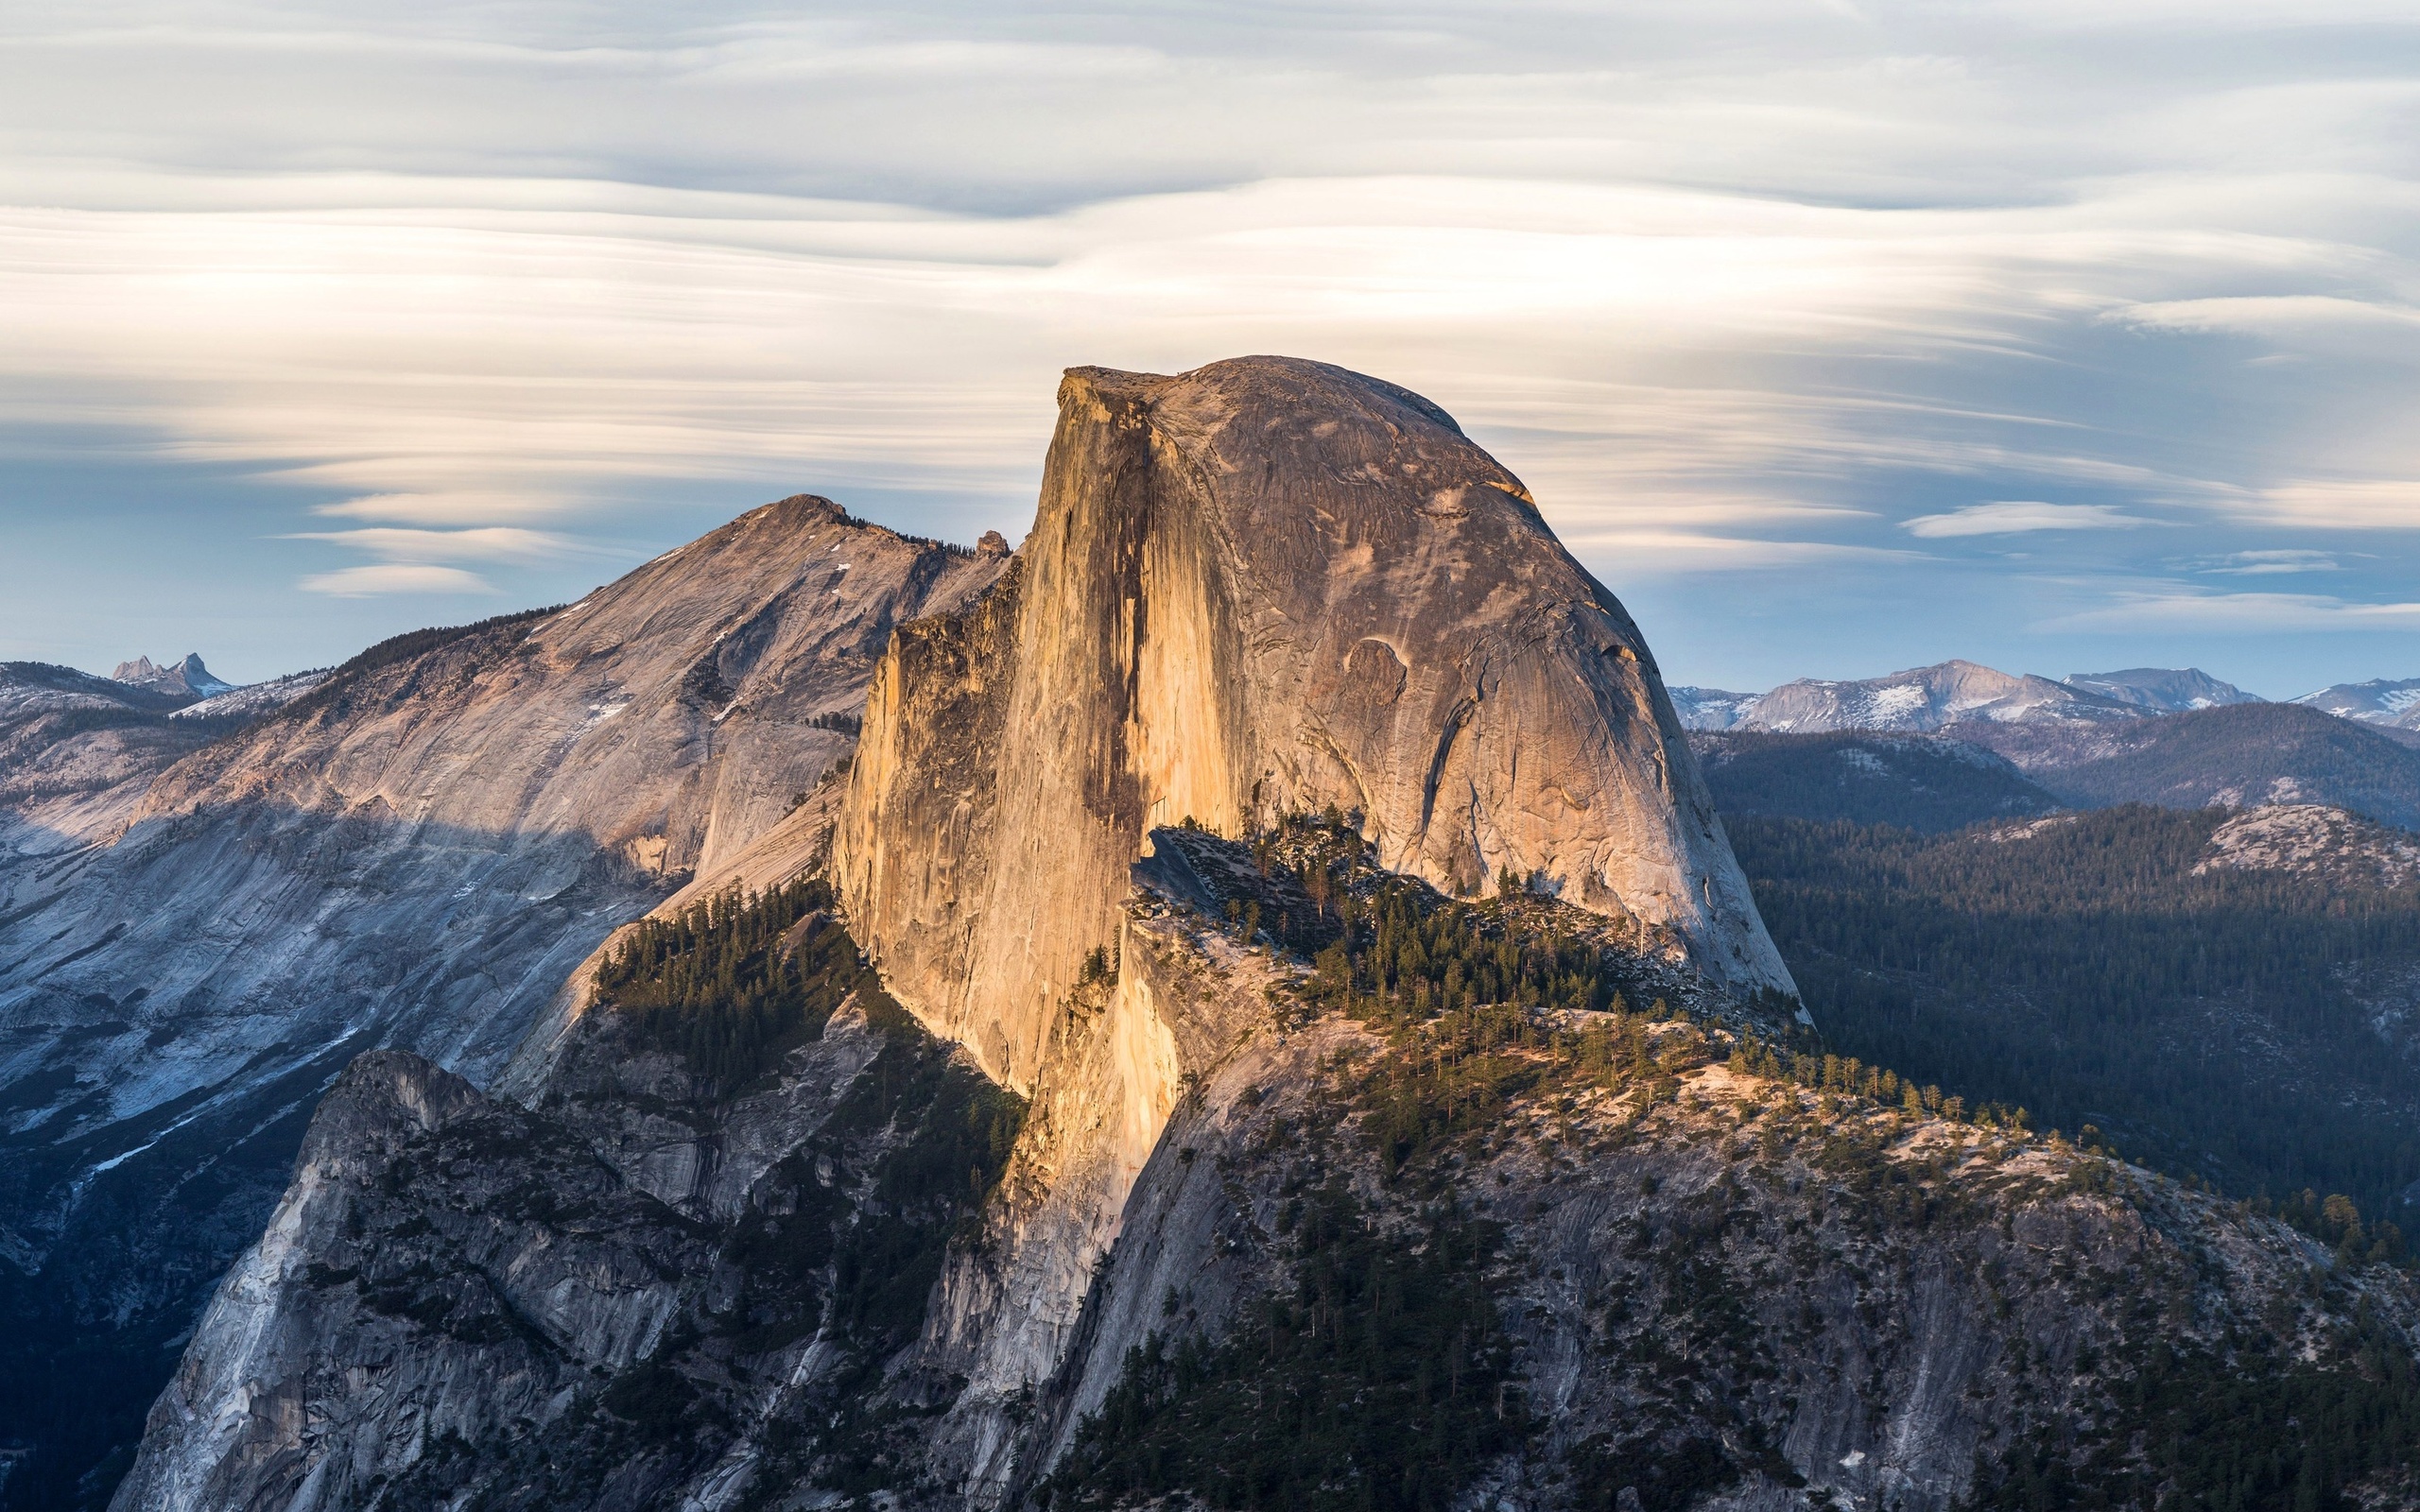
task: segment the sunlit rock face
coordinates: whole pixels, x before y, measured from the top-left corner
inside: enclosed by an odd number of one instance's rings
[[[1636,921],[1643,942],[1742,993],[1791,984],[1751,903],[1644,642],[1622,606],[1563,549],[1523,486],[1427,400],[1383,382],[1314,362],[1253,356],[1168,377],[1078,368],[1065,376],[1034,529],[1011,577],[965,615],[905,629],[877,672],[836,844],[835,875],[853,919],[904,1001],[1012,1086],[1028,1087],[1045,1052],[1048,1016],[1091,950],[1115,942],[1119,905],[1149,827],[1193,819],[1232,834],[1283,810],[1330,805],[1357,814],[1388,865],[1455,891],[1487,887],[1505,869],[1598,913]]]

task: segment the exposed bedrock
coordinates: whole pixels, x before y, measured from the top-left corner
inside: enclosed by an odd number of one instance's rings
[[[1792,985],[1754,908],[1642,637],[1620,604],[1562,548],[1523,486],[1432,404],[1397,387],[1315,362],[1252,356],[1169,377],[1077,368],[1065,376],[1035,525],[1010,577],[965,614],[905,628],[877,670],[835,845],[835,876],[855,925],[903,1001],[1013,1088],[1030,1089],[1047,1048],[1050,1018],[1091,950],[1111,945],[1147,830],[1188,817],[1232,834],[1276,812],[1334,804],[1357,814],[1387,865],[1455,891],[1486,887],[1506,868],[1597,913],[1635,920],[1647,943],[1742,994]]]

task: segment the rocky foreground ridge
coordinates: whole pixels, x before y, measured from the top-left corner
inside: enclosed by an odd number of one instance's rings
[[[521,769],[597,854],[683,891],[570,971],[512,1056],[359,1055],[320,1104],[284,1198],[202,1316],[114,1503],[119,1508],[556,1507],[1674,1507],[2256,1504],[2275,1491],[2410,1499],[2384,1421],[2420,1420],[2412,1292],[2387,1236],[2342,1222],[2321,1242],[2128,1168],[2088,1132],[2073,1143],[1820,1051],[1754,909],[1645,645],[1616,602],[1562,552],[1520,486],[1416,395],[1334,369],[1260,357],[1174,377],[1071,372],[1035,530],[1020,553],[934,558],[926,619],[830,623],[860,680],[864,732],[843,780],[759,803],[806,772],[798,730],[853,730],[832,703],[721,758],[632,829],[612,747],[571,748]],[[676,663],[696,715],[651,717],[700,741],[783,687],[756,662],[783,635],[722,613],[713,653]],[[380,710],[480,686],[498,698],[542,628],[578,669],[580,608],[495,630],[503,660],[449,675],[424,651]],[[275,763],[216,746],[144,798],[161,819]],[[2249,1438],[2207,1409],[2222,1398],[2296,1434]],[[678,616],[661,593],[631,629]]]
[[[729,913],[718,927],[765,970],[798,972],[802,1012],[739,1064],[699,1023],[610,1002],[583,1017],[529,1105],[491,1098],[410,1056],[364,1057],[327,1098],[269,1235],[223,1286],[152,1422],[118,1507],[340,1506],[645,1507],[1277,1505],[1703,1507],[2226,1504],[2229,1493],[2354,1485],[2372,1504],[2408,1504],[2384,1432],[2411,1408],[2412,1286],[2348,1232],[2334,1254],[2314,1239],[2130,1168],[2093,1141],[2045,1140],[1868,1067],[1779,1047],[1748,1017],[1675,1011],[1656,972],[1551,899],[1460,903],[1380,869],[1348,827],[1297,818],[1251,844],[1160,830],[1127,903],[1116,961],[1070,989],[1029,1104],[997,1088],[884,994],[816,888]],[[1291,938],[1245,937],[1249,909],[1297,920]]]

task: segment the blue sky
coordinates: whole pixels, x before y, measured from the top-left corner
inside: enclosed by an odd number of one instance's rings
[[[891,6],[17,3],[0,26],[0,656],[107,666],[195,649],[240,679],[335,661],[385,633],[567,598],[766,498],[817,490],[903,529],[963,538],[1027,525],[1059,369],[1078,362],[1168,370],[1253,351],[1331,359],[1421,388],[1527,479],[1574,550],[1633,607],[1671,679],[1755,690],[1796,676],[1863,676],[1960,655],[2019,671],[2193,663],[2272,696],[2420,666],[2420,19],[2377,0],[1838,4]]]

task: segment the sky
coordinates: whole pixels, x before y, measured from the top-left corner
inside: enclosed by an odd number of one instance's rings
[[[1861,677],[1959,656],[2020,672],[2195,664],[2267,696],[2420,671],[2420,10],[2401,0],[2023,0],[1043,6],[917,0],[876,6],[14,0],[0,14],[0,656],[90,667],[195,651],[236,681],[336,662],[386,634],[568,599],[763,501],[814,491],[904,531],[962,540],[1028,527],[1059,369],[1082,363],[1167,372],[1250,352],[1317,357],[1420,389],[1527,481],[1555,529],[1639,619],[1668,680],[1754,691],[1800,676]]]

